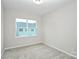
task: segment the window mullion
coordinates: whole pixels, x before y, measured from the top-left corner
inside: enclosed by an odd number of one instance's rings
[[[26,20],[27,22],[27,33],[28,31],[28,20]]]

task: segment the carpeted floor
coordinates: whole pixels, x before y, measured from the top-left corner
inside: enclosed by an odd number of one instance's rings
[[[12,49],[5,51],[5,52],[2,59],[75,59],[75,58],[68,56],[58,51],[47,46],[43,44],[36,44],[38,45],[34,45],[26,47],[18,48]]]

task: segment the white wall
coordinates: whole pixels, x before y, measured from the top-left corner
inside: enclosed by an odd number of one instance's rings
[[[45,36],[44,40],[45,38],[44,42],[49,45],[53,47],[53,46],[64,51],[74,55],[76,55],[76,51],[77,47],[76,42],[77,44],[77,26],[76,28],[77,24],[76,26],[77,22],[77,15],[76,8],[77,10],[76,6],[76,2],[70,2],[72,3],[68,4],[65,6],[55,11],[48,14],[43,17],[44,27],[44,38]]]
[[[5,48],[9,48],[22,46],[26,46],[30,44],[34,44],[42,41],[42,22],[41,18],[37,17],[39,16],[30,15],[24,12],[17,11],[11,10],[5,10],[4,21],[5,25],[4,23],[5,31],[4,29],[5,36],[4,34],[5,38],[4,37],[5,41]],[[37,36],[35,37],[22,37],[16,38],[16,29],[15,25],[16,27],[15,21],[16,23],[16,18],[21,18],[32,19],[37,21],[38,31]]]
[[[4,18],[4,9],[2,4],[1,6],[1,54],[3,54],[4,50],[4,34],[3,36],[4,32],[4,22],[3,24]]]

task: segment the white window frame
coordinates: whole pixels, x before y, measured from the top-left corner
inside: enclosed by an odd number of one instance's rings
[[[30,35],[22,36],[16,36],[16,19],[15,22],[15,34],[16,38],[20,38],[27,37],[27,38],[30,37],[34,38],[32,37],[37,37],[38,33],[37,26],[37,21],[35,20],[33,21],[36,21],[36,36],[28,36]],[[26,18],[15,18],[18,19],[24,19]],[[28,22],[28,20],[32,20],[30,19],[26,19]],[[28,24],[27,25],[28,27]]]

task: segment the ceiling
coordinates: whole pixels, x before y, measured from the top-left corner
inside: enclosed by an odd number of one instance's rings
[[[39,5],[36,4],[32,1],[34,0],[2,0],[2,3],[5,9],[11,10],[15,10],[28,13],[30,14],[34,14],[35,15],[41,16],[51,11],[53,11],[59,8],[60,7],[65,5],[72,1],[76,1],[74,0],[43,0],[43,3]]]

